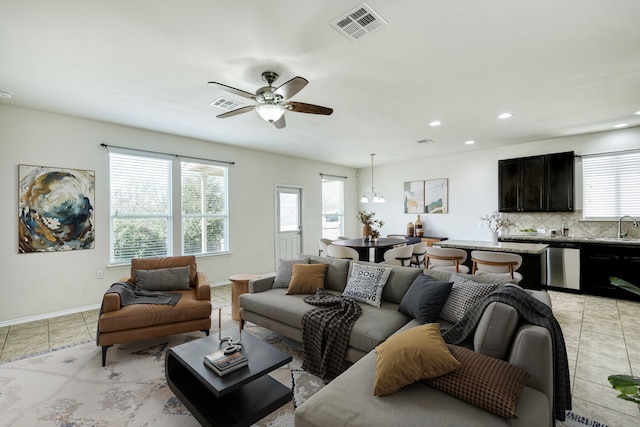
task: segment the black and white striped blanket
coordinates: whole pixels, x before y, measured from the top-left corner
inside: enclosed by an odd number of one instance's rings
[[[329,293],[322,289],[318,289],[316,294],[304,298],[305,302],[318,307],[303,315],[303,346],[304,360],[301,368],[319,377],[327,383],[340,374],[348,346],[350,334],[353,325],[360,316],[362,312],[361,308],[354,300]]]
[[[527,293],[518,287],[512,286],[503,286],[485,297],[466,312],[462,319],[448,330],[441,335],[448,344],[458,344],[465,340],[475,330],[480,319],[487,306],[493,302],[502,302],[515,308],[523,319],[531,324],[543,327],[549,330],[552,339],[553,355],[553,371],[554,391],[553,396],[554,418],[563,421],[565,420],[565,410],[571,410],[571,401],[570,380],[567,355],[563,334],[560,326],[554,316],[550,307]]]

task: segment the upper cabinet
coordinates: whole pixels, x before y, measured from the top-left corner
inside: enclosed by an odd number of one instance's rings
[[[566,152],[545,155],[503,160],[499,160],[499,212],[548,212],[573,211],[574,177],[574,152]]]

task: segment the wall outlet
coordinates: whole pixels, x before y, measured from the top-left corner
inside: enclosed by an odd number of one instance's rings
[[[96,278],[99,279],[103,279],[104,277],[104,275],[103,270],[97,270],[96,274]]]

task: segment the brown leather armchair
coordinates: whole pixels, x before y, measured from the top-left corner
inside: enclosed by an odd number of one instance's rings
[[[170,291],[182,293],[181,297],[176,305],[150,304],[136,304],[121,306],[119,293],[106,293],[103,298],[101,312],[99,317],[96,344],[102,347],[102,366],[106,365],[106,353],[108,348],[115,344],[194,331],[200,330],[208,335],[211,324],[211,314],[210,287],[206,274],[198,271],[195,256],[178,256],[162,258],[147,258],[133,259],[131,263],[131,276],[121,280],[136,284],[136,270],[151,270],[166,268],[190,266],[189,290]]]

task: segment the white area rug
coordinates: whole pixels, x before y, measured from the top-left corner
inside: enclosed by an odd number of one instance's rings
[[[50,426],[71,427],[84,426],[113,427],[136,426],[170,427],[179,426],[199,426],[198,422],[173,394],[166,383],[164,368],[164,356],[167,349],[202,337],[202,333],[191,333],[115,346],[109,349],[107,356],[107,366],[102,368],[100,350],[93,341],[75,346],[56,350],[14,361],[0,364],[0,426]],[[249,325],[248,331],[292,355],[294,359],[290,366],[294,395],[293,400],[256,424],[260,427],[293,427],[293,410],[325,385],[322,380],[300,369],[302,358],[301,345],[264,329]],[[566,422],[556,422],[557,427],[607,427],[602,424],[569,412]]]

